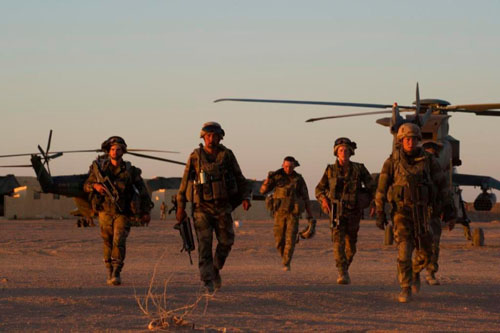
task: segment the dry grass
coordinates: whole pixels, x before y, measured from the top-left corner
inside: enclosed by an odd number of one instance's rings
[[[148,329],[153,331],[160,330],[173,330],[171,329],[181,330],[213,332],[226,332],[227,328],[218,328],[205,325],[196,325],[190,318],[194,311],[199,308],[200,304],[204,304],[202,314],[205,315],[208,308],[209,301],[215,296],[216,292],[212,293],[205,293],[202,287],[198,290],[194,301],[179,307],[172,307],[169,303],[168,285],[175,273],[171,273],[169,277],[162,282],[161,290],[156,289],[156,278],[158,266],[169,251],[165,250],[155,265],[153,270],[148,289],[144,297],[140,297],[135,292],[135,298],[141,312],[149,319]]]

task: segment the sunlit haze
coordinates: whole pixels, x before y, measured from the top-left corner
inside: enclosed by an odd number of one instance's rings
[[[307,118],[371,110],[340,107],[278,105],[224,102],[212,103],[215,99],[228,97],[409,104],[415,100],[415,87],[418,80],[421,98],[441,98],[453,104],[498,103],[500,87],[500,2],[496,1],[362,1],[23,1],[5,1],[0,4],[0,69],[1,154],[37,152],[37,145],[46,146],[49,130],[54,129],[51,151],[99,148],[102,141],[112,135],[123,136],[130,148],[166,149],[181,152],[159,156],[185,162],[190,152],[198,145],[201,125],[207,121],[219,121],[226,133],[223,144],[233,150],[247,178],[263,179],[268,171],[280,168],[284,156],[293,155],[302,165],[295,170],[304,175],[311,195],[327,164],[333,162],[332,145],[337,137],[346,136],[357,142],[358,148],[351,160],[364,163],[370,172],[378,172],[391,150],[392,138],[388,129],[375,123],[379,115],[304,123]],[[460,141],[462,165],[459,172],[488,175],[500,180],[500,117],[482,117],[466,114],[451,114],[449,133]],[[51,161],[52,175],[85,173],[96,153],[67,155]],[[124,156],[141,168],[145,177],[182,175],[183,166]],[[0,174],[35,175],[32,169],[2,168]],[[27,164],[30,157],[0,159],[0,164]],[[465,189],[465,200],[473,200],[480,190]]]

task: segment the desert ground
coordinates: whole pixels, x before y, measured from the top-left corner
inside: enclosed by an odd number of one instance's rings
[[[317,234],[313,239],[303,240],[297,245],[290,272],[282,272],[280,258],[273,246],[272,221],[241,221],[236,231],[236,241],[222,274],[223,287],[213,295],[204,295],[198,275],[197,254],[193,253],[194,265],[190,265],[187,253],[180,253],[181,241],[172,221],[153,220],[149,227],[133,227],[128,239],[126,264],[122,273],[123,285],[109,287],[105,282],[105,271],[101,256],[102,245],[98,228],[75,228],[75,220],[0,220],[0,331],[69,331],[82,332],[97,331],[116,332],[120,331],[146,332],[152,320],[171,315],[170,310],[197,303],[183,318],[189,325],[172,330],[247,332],[300,331],[348,331],[352,332],[381,331],[500,331],[500,222],[472,223],[473,228],[482,227],[485,232],[485,247],[474,247],[464,239],[461,226],[450,232],[443,231],[439,277],[442,285],[430,287],[423,282],[421,292],[408,304],[399,304],[396,299],[399,289],[396,277],[396,246],[383,246],[383,232],[376,228],[373,221],[362,221],[358,244],[358,251],[350,270],[352,285],[338,285],[327,221],[319,220]],[[148,309],[141,310],[139,303]],[[158,299],[162,304],[153,304]]]

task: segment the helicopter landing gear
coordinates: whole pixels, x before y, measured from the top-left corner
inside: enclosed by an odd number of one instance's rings
[[[473,246],[477,246],[476,247],[480,246],[484,246],[484,233],[482,228],[476,228],[473,233],[472,240]]]

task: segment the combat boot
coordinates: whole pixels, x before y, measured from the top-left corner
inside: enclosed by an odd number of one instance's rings
[[[412,277],[412,284],[411,291],[415,294],[419,293],[421,284],[420,281],[420,273],[414,273]]]
[[[117,267],[113,267],[112,277],[111,282],[111,284],[116,286],[121,285],[121,279],[120,274],[121,268]]]
[[[114,267],[110,266],[105,268],[107,268],[107,277],[106,282],[109,286],[110,285],[112,284],[113,272],[113,268]]]
[[[437,285],[441,285],[440,284],[439,280],[436,279],[435,274],[436,273],[427,271],[426,276],[426,283],[433,286]]]
[[[337,279],[337,283],[345,285],[350,284],[351,281],[349,275],[347,271],[343,272],[339,272],[339,275]]]
[[[401,291],[398,296],[398,301],[402,303],[406,303],[410,301],[411,299],[411,291],[410,287],[403,287],[401,290]]]
[[[215,273],[215,277],[213,281],[214,286],[215,290],[217,290],[221,288],[222,282],[219,270],[215,268],[214,267]]]
[[[204,281],[204,286],[207,293],[213,293],[215,289],[214,284],[212,280],[208,280]]]

